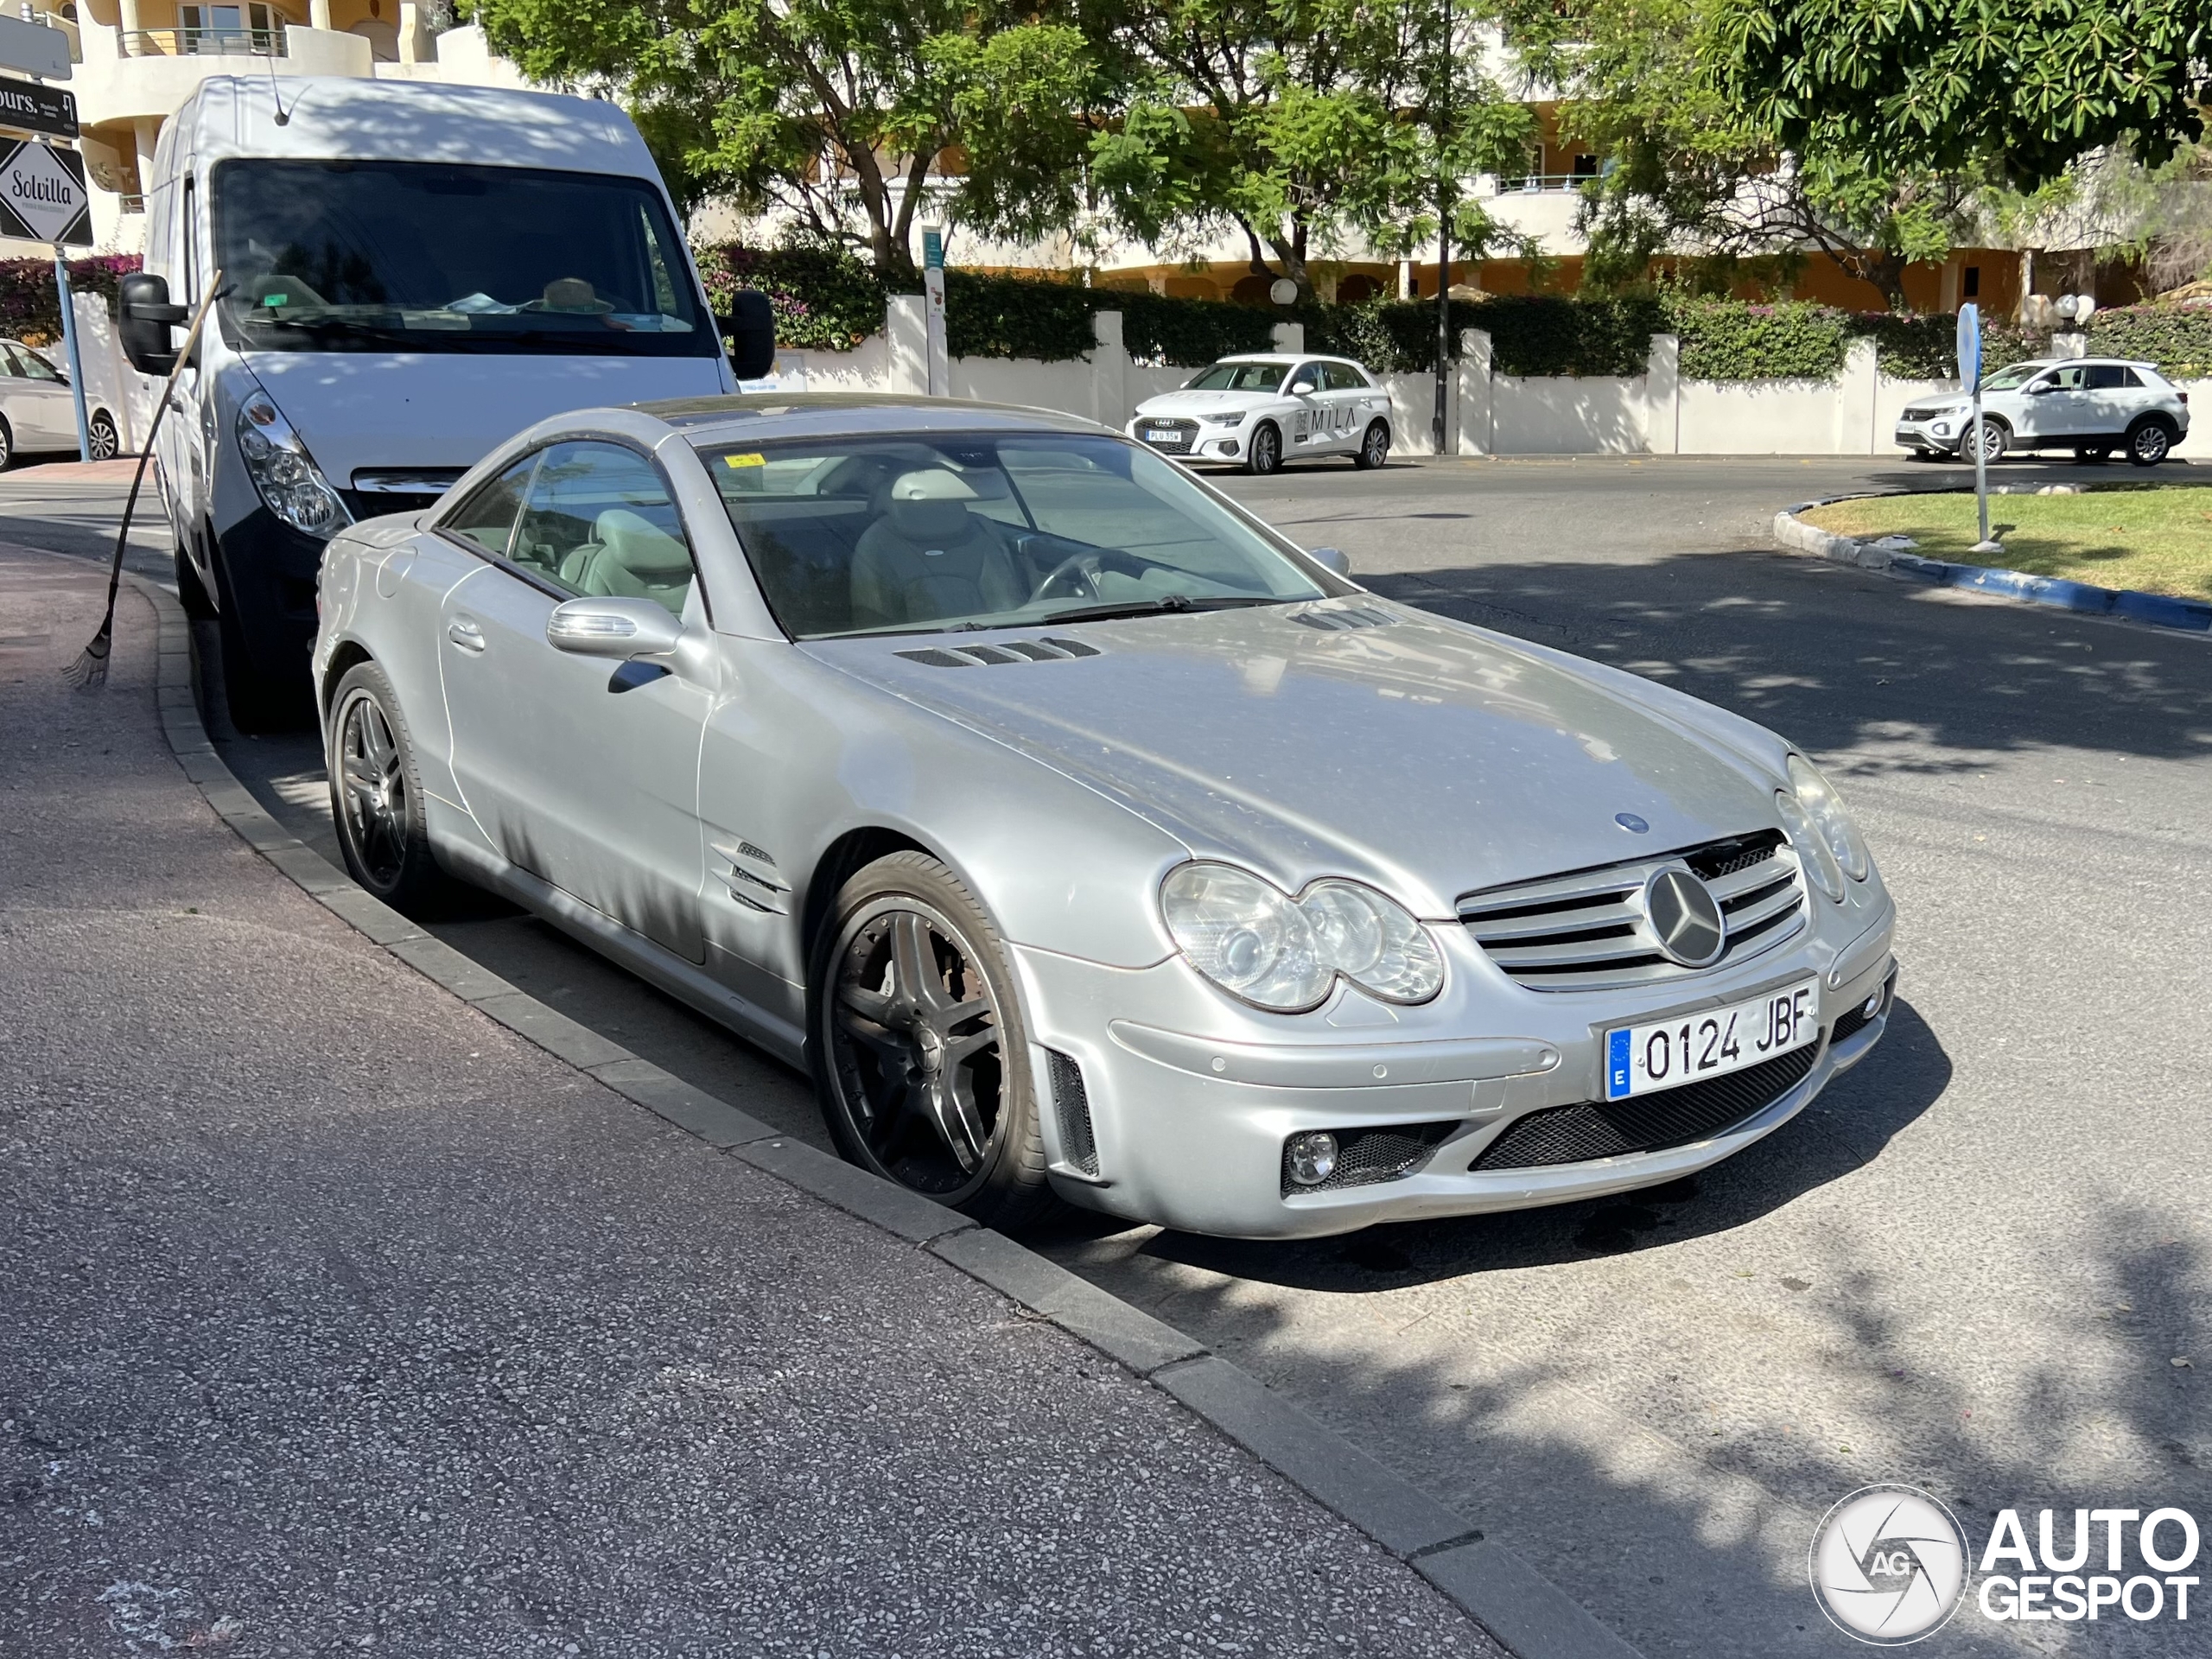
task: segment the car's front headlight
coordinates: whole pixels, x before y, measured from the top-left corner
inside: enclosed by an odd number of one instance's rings
[[[1792,753],[1785,762],[1790,787],[1777,793],[1777,807],[1790,840],[1818,886],[1832,899],[1840,900],[1845,893],[1844,878],[1863,882],[1872,868],[1865,842],[1840,797],[1818,770],[1801,756]]]
[[[1317,881],[1294,899],[1261,877],[1232,865],[1200,861],[1179,865],[1163,882],[1160,897],[1163,917],[1180,951],[1198,971],[1236,997],[1274,1012],[1299,1013],[1320,1006],[1340,976],[1382,1001],[1408,1004],[1428,1001],[1440,991],[1443,977],[1442,953],[1425,927],[1400,905],[1371,887],[1337,878]]]
[[[341,499],[320,471],[296,432],[266,395],[257,391],[242,404],[236,422],[237,442],[241,458],[264,504],[285,524],[307,534],[325,539],[353,520]]]
[[[1202,418],[1211,423],[1230,426],[1241,425],[1247,417],[1249,411],[1238,411],[1229,413],[1207,415]]]

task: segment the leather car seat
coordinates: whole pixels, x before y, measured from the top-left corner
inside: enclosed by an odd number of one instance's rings
[[[968,510],[975,493],[947,468],[932,467],[900,474],[883,492],[882,512],[855,543],[851,575],[852,626],[862,628],[990,613],[1014,608],[1028,596],[997,524]]]
[[[585,595],[648,598],[681,614],[693,578],[692,563],[685,543],[627,509],[608,509],[594,520],[594,539],[597,545],[577,550],[582,557],[570,582]]]

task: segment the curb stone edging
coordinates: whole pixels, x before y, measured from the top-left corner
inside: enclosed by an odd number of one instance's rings
[[[440,988],[666,1122],[784,1182],[914,1245],[1095,1349],[1157,1388],[1425,1579],[1521,1659],[1640,1659],[1638,1652],[1526,1562],[1236,1365],[1153,1316],[1005,1236],[779,1132],[539,1002],[372,898],[312,849],[284,831],[235,778],[207,738],[194,697],[189,628],[177,598],[153,581],[125,572],[158,616],[156,707],[164,734],[186,775],[229,829],[318,903]]]
[[[2018,571],[1928,558],[1883,546],[1880,540],[1862,540],[1821,530],[1796,517],[1808,508],[1875,495],[1955,493],[1945,491],[1860,493],[1796,504],[1777,514],[1772,534],[1779,544],[1827,559],[1934,586],[1946,586],[2088,614],[2106,614],[2170,630],[2202,633],[2212,632],[2212,602],[2183,600],[2137,590],[2115,590],[2061,578],[2038,576]]]

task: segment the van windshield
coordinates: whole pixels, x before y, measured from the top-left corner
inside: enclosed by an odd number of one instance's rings
[[[716,356],[721,349],[660,195],[644,180],[504,167],[374,161],[241,159],[219,163],[211,181],[215,261],[232,287],[220,308],[226,339],[250,350]]]

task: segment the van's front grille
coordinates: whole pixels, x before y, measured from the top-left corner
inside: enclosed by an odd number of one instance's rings
[[[1805,925],[1805,888],[1798,860],[1780,831],[1770,829],[1654,857],[1471,893],[1458,901],[1458,913],[1491,960],[1521,986],[1547,991],[1614,988],[1672,981],[1747,959],[1796,935]],[[1722,912],[1725,943],[1719,959],[1701,969],[1685,967],[1665,955],[1643,911],[1643,893],[1651,874],[1662,868],[1685,867],[1704,881]]]

